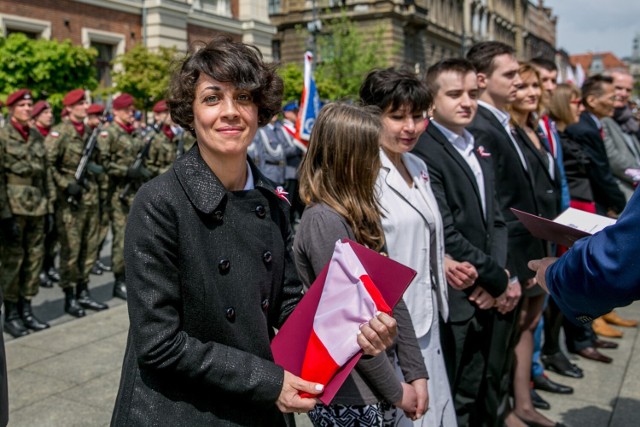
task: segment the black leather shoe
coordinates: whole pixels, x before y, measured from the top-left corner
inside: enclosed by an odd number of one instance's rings
[[[3,326],[4,331],[11,335],[12,337],[17,338],[22,337],[29,334],[29,330],[25,326],[18,312],[17,303],[13,303],[8,301],[4,301],[5,315],[4,328]]]
[[[574,390],[571,387],[554,382],[544,375],[535,376],[532,381],[534,389],[541,390],[553,393],[562,394],[572,394]]]
[[[99,260],[98,261],[97,259],[96,264],[101,270],[108,272],[110,272],[112,271],[112,267],[106,265]]]
[[[550,355],[542,355],[541,359],[546,369],[564,376],[575,378],[583,378],[584,375],[582,369],[571,363],[567,357],[561,352]]]
[[[614,349],[618,348],[618,343],[617,343],[610,341],[599,339],[595,339],[594,342],[595,347],[597,348],[610,349]]]
[[[29,329],[36,331],[44,330],[50,327],[49,324],[40,320],[34,315],[32,310],[31,301],[25,299],[21,299],[19,303],[19,312],[25,326]]]
[[[51,288],[54,286],[53,282],[43,270],[39,275],[40,288],[41,287],[47,288]]]
[[[75,317],[83,317],[87,314],[79,304],[75,296],[73,287],[69,287],[64,289],[65,295],[65,300],[64,311],[69,314]]]
[[[102,275],[103,273],[103,271],[99,266],[97,262],[92,266],[90,273],[94,275]]]
[[[109,308],[108,305],[97,301],[93,299],[87,287],[87,284],[78,284],[76,290],[76,298],[80,306],[84,308],[93,310],[98,311],[104,310]]]
[[[60,277],[59,273],[55,267],[52,267],[47,270],[47,274],[50,280],[54,282],[58,282],[60,281]]]
[[[125,282],[120,280],[116,280],[113,291],[113,296],[122,299],[126,301],[127,299],[127,293],[126,286]]]
[[[536,391],[532,389],[531,392],[531,398],[533,406],[537,409],[548,410],[551,408],[551,405],[539,395]]]
[[[593,347],[588,347],[577,351],[576,353],[583,357],[591,360],[598,361],[604,363],[611,363],[613,359],[601,353]]]

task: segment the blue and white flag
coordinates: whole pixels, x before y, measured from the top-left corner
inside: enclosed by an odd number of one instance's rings
[[[305,54],[304,69],[304,84],[300,109],[296,125],[297,133],[296,138],[301,141],[309,141],[312,127],[319,113],[321,106],[320,100],[315,81],[312,72],[312,65],[313,55],[308,50]]]

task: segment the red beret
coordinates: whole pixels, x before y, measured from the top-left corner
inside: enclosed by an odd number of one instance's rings
[[[115,109],[124,109],[128,108],[133,105],[134,99],[130,94],[126,93],[122,93],[122,94],[115,98],[112,105],[114,110]]]
[[[32,96],[30,90],[26,89],[21,89],[9,95],[7,99],[6,104],[7,106],[11,106],[17,102],[21,100],[25,100],[32,99]]]
[[[69,92],[64,96],[63,101],[63,105],[68,107],[73,105],[83,100],[85,96],[85,93],[83,89],[76,89]]]
[[[88,107],[87,112],[87,114],[92,115],[99,115],[103,114],[104,110],[104,107],[100,104],[92,104]]]
[[[36,102],[32,110],[32,115],[31,113],[32,118],[35,118],[46,109],[50,109],[51,108],[50,104],[47,101],[41,100],[37,102]]]
[[[153,110],[154,113],[159,113],[164,112],[169,110],[169,109],[165,100],[161,100],[154,105]]]

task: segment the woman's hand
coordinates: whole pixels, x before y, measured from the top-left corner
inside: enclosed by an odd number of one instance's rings
[[[416,419],[415,416],[417,409],[418,403],[416,391],[412,385],[402,382],[402,386],[403,392],[402,397],[400,401],[394,403],[394,406],[404,411],[405,415],[412,420]]]
[[[276,405],[281,412],[286,413],[296,412],[298,413],[307,412],[314,408],[317,402],[316,398],[304,398],[300,397],[299,392],[305,392],[314,395],[320,393],[324,390],[324,386],[320,384],[309,382],[292,374],[288,371],[284,371],[284,377],[282,389],[280,395],[276,401]]]
[[[421,378],[413,381],[411,384],[415,391],[417,396],[417,406],[414,418],[410,418],[414,421],[420,419],[427,411],[429,406],[429,402],[428,383],[426,378]]]
[[[476,304],[481,310],[487,310],[493,308],[497,301],[485,290],[481,286],[476,287],[468,298],[472,302]]]
[[[366,355],[375,356],[383,352],[392,345],[397,334],[397,324],[395,319],[385,313],[380,313],[366,324],[361,325],[357,338],[358,344]]]
[[[459,262],[446,256],[444,262],[446,277],[446,279],[449,285],[458,290],[463,290],[473,285],[478,277],[477,271],[473,265],[466,261]]]

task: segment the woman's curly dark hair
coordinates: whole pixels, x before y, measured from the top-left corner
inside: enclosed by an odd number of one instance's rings
[[[256,47],[232,40],[226,36],[217,36],[207,43],[199,43],[192,48],[176,71],[172,75],[169,87],[168,105],[174,122],[195,135],[192,124],[194,120],[193,105],[195,94],[196,84],[202,72],[220,82],[231,83],[240,89],[248,90],[252,93],[253,102],[258,106],[258,126],[264,126],[280,111],[283,92],[283,82],[276,72],[276,66],[263,62],[262,55]]]

